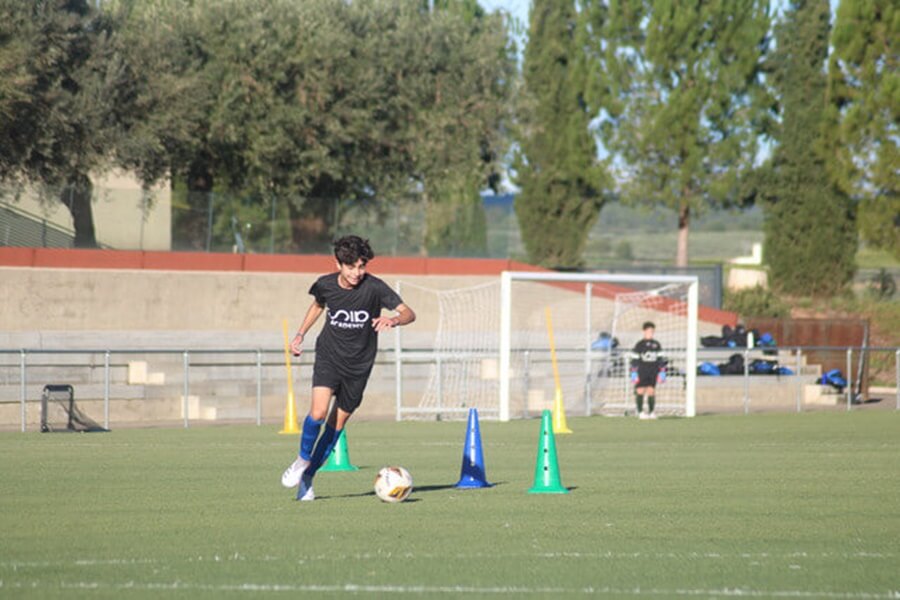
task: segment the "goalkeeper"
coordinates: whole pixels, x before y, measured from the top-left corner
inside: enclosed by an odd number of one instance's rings
[[[348,419],[359,406],[375,360],[379,333],[415,321],[415,314],[384,281],[367,273],[367,263],[375,257],[368,242],[357,236],[346,236],[333,243],[337,272],[320,276],[308,291],[314,298],[290,346],[295,357],[300,355],[306,334],[323,312],[327,312],[325,324],[316,340],[313,372],[311,408],[303,423],[298,457],[282,474],[282,485],[289,488],[299,486],[296,499],[305,501],[314,500],[313,477],[331,453]],[[394,316],[382,316],[382,308],[397,312]],[[332,396],[336,401],[329,412]]]
[[[642,419],[656,419],[655,410],[655,388],[657,384],[666,381],[666,364],[660,343],[654,339],[655,327],[654,323],[648,321],[643,324],[643,336],[634,347],[631,353],[631,380],[635,387],[635,397],[638,417]],[[647,412],[643,412],[644,395],[647,395]]]

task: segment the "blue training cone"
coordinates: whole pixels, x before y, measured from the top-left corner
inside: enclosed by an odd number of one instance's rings
[[[492,487],[486,478],[477,409],[471,407],[468,414],[468,423],[461,469],[461,476],[455,488],[477,488]]]

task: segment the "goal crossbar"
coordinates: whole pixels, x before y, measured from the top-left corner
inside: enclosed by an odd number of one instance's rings
[[[584,284],[585,304],[585,365],[589,369],[590,361],[591,300],[593,284],[623,284],[623,292],[627,284],[687,284],[688,288],[686,312],[687,320],[685,372],[685,416],[692,417],[696,415],[696,384],[698,329],[698,301],[699,277],[690,275],[603,274],[512,271],[503,271],[501,275],[500,297],[499,384],[499,421],[510,421],[510,392],[512,340],[512,285],[514,281],[566,284]]]

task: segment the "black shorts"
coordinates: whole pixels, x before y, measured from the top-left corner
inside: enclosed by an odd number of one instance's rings
[[[329,361],[318,361],[314,362],[313,375],[313,387],[326,387],[331,389],[336,401],[336,405],[344,411],[351,414],[360,406],[369,377],[371,369],[361,376],[349,377],[340,373]]]
[[[661,369],[653,365],[653,367],[638,367],[638,380],[635,386],[636,388],[655,387],[657,383],[657,378]]]

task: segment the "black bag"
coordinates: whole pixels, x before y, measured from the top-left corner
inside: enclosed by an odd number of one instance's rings
[[[700,339],[702,347],[723,347],[727,345],[725,338],[718,336],[705,336]]]
[[[727,375],[744,374],[744,360],[741,354],[736,353],[730,356],[728,362],[718,364],[719,370],[722,375]]]

